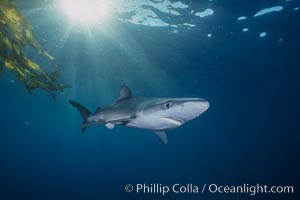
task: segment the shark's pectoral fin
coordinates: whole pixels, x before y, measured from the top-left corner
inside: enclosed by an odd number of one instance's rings
[[[154,131],[155,134],[162,140],[164,144],[167,144],[168,143],[168,139],[166,133],[163,131]]]
[[[105,126],[109,129],[113,129],[115,126],[115,124],[111,123],[106,123]]]

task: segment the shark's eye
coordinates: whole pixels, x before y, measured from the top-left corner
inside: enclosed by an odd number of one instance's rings
[[[172,107],[172,103],[170,102],[166,102],[164,105],[165,109],[170,109],[168,108]]]

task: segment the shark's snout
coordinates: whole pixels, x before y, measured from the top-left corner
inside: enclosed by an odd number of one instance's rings
[[[209,101],[205,100],[200,99],[202,100],[190,101],[186,102],[183,104],[184,110],[188,110],[198,112],[202,112],[200,111],[204,112],[208,109],[210,105]]]
[[[183,117],[181,117],[185,120],[183,121],[187,121],[197,117],[198,116],[205,112],[210,106],[210,105],[209,101],[201,99],[198,100],[190,101],[185,102],[182,106],[183,106],[182,109]]]
[[[205,109],[204,111],[206,111],[210,106],[210,105],[209,101],[205,100],[201,100],[203,101],[200,101],[201,107]]]

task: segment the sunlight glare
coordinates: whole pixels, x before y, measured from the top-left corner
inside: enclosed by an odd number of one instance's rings
[[[109,0],[61,0],[60,5],[61,9],[75,22],[77,23],[78,22],[82,24],[89,25],[99,23],[103,23],[110,15],[110,8],[108,4]]]

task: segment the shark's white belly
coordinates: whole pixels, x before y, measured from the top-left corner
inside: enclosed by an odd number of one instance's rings
[[[138,118],[131,120],[126,125],[126,126],[144,129],[151,130],[166,130],[175,128],[180,126],[182,123],[179,122],[171,119],[165,118],[152,118],[142,117],[138,117]]]

